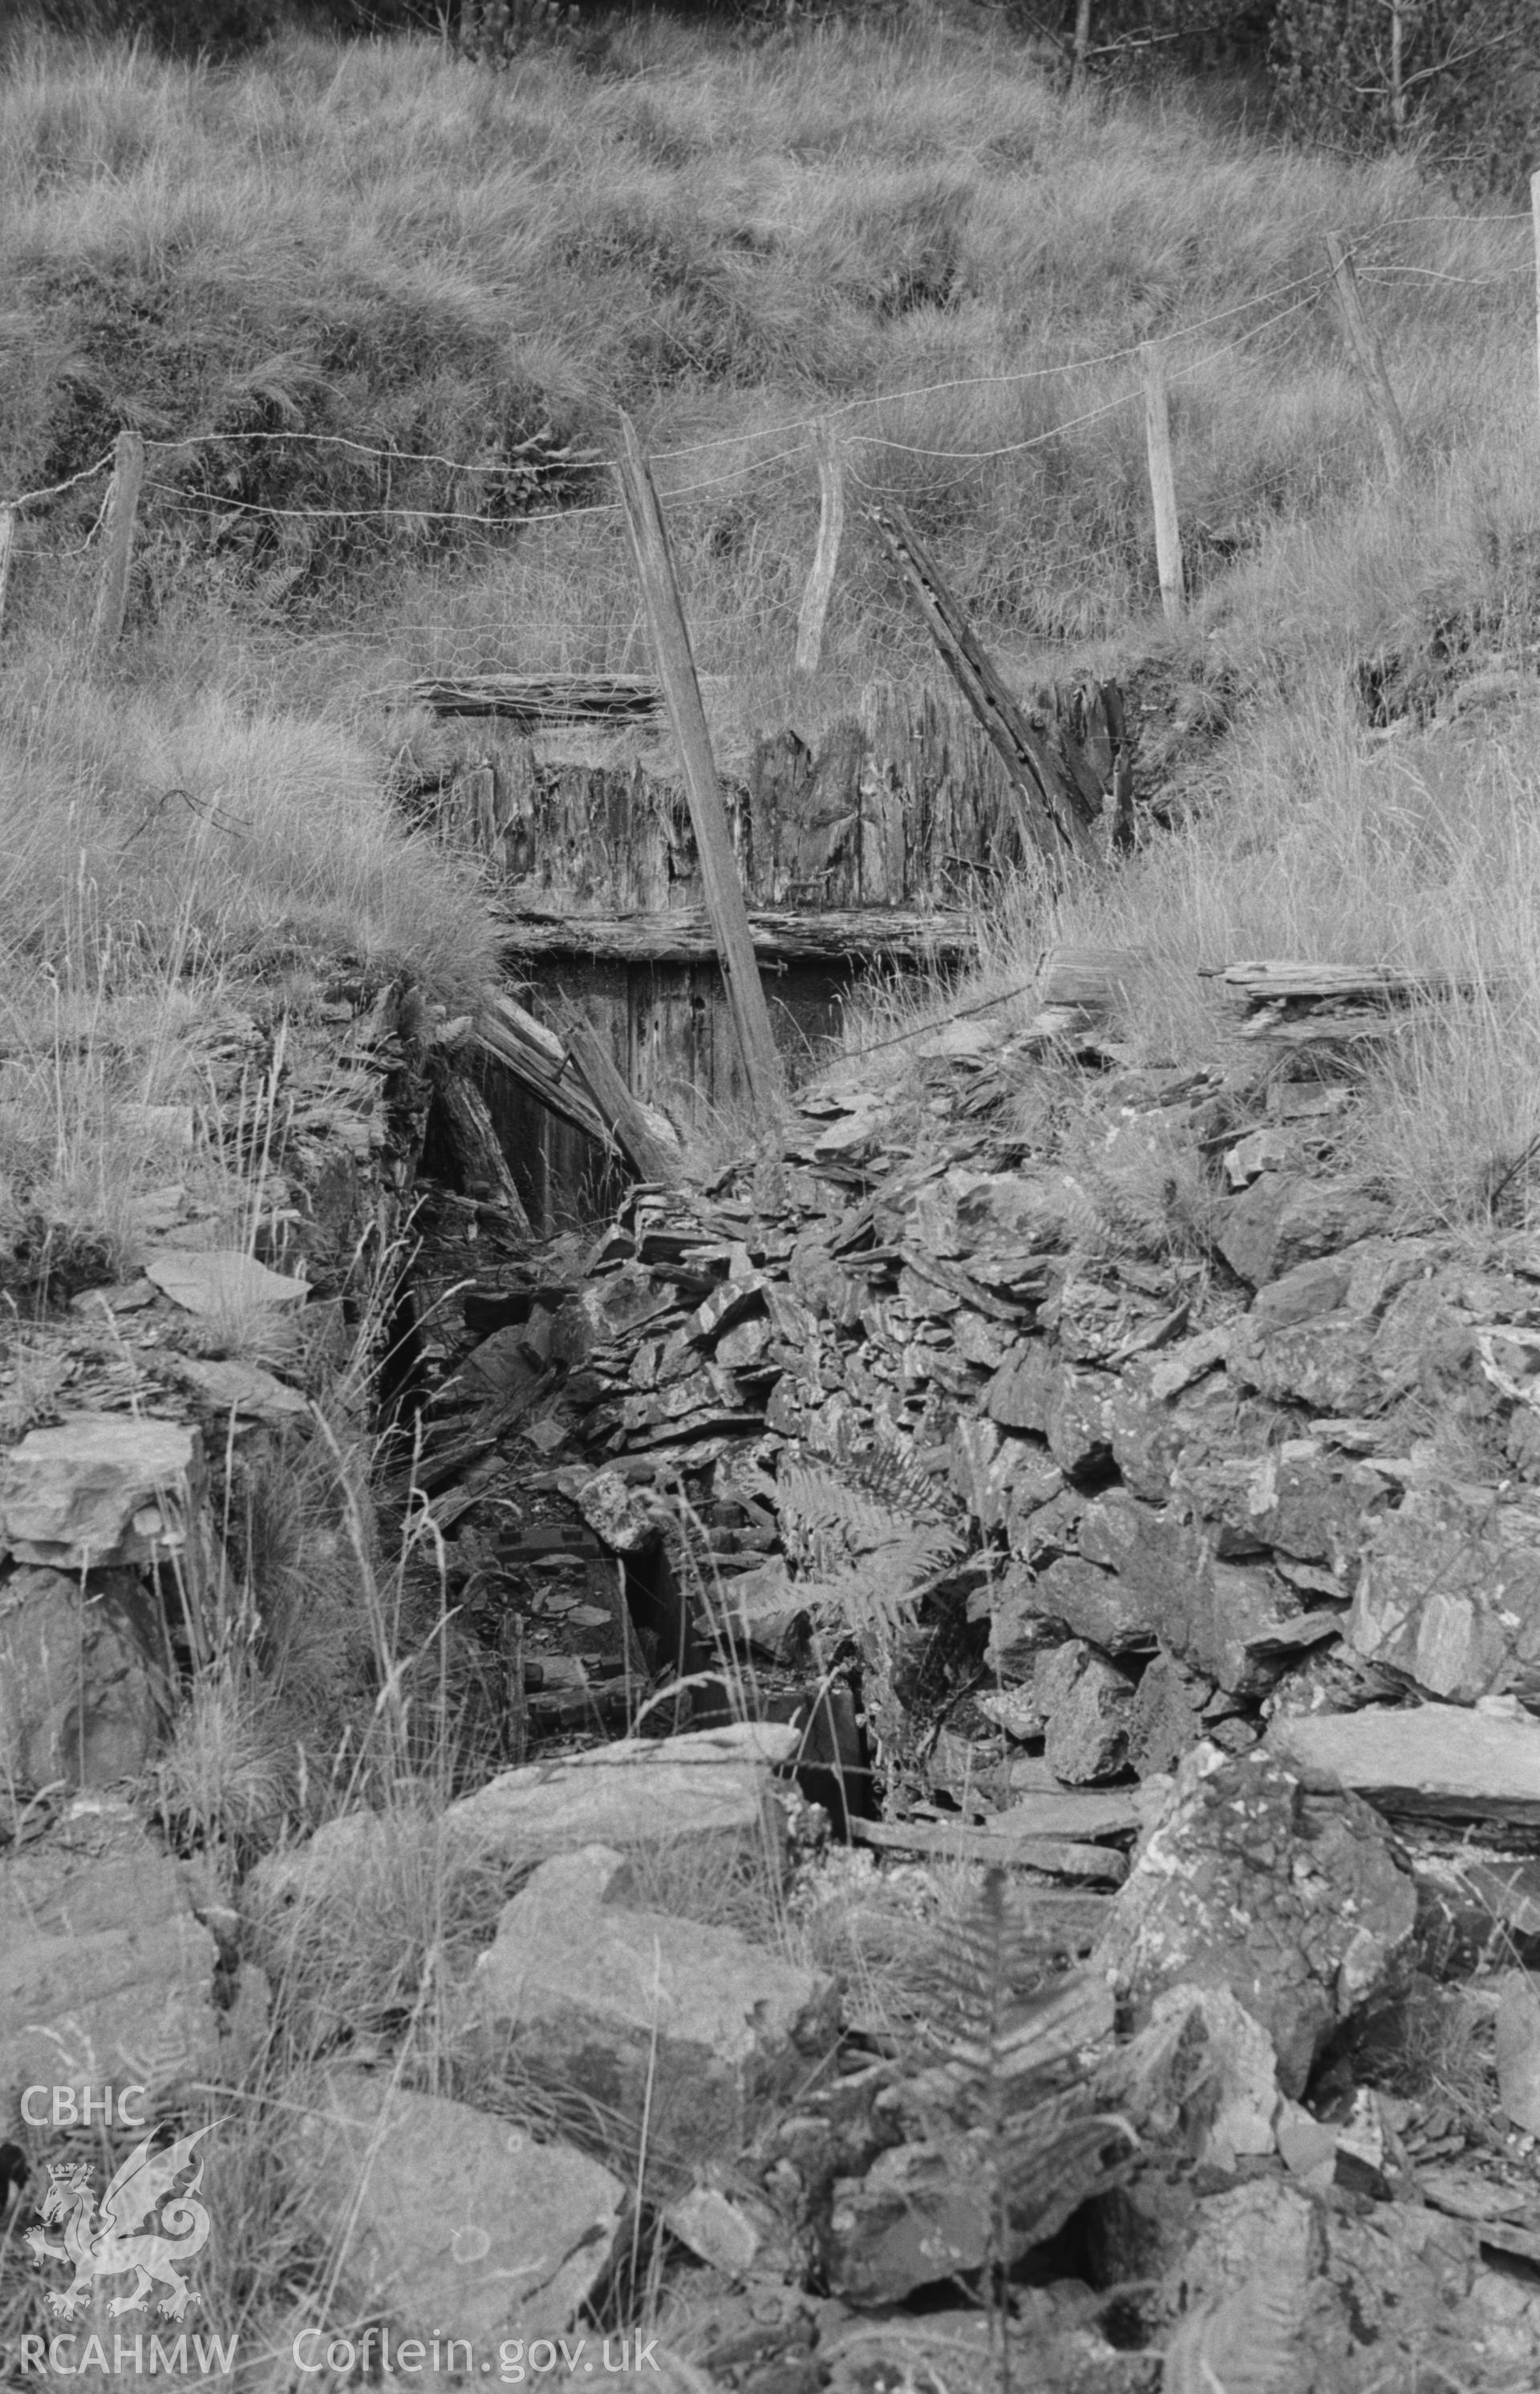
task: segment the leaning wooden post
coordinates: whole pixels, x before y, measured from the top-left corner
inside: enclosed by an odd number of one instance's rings
[[[1098,862],[1092,819],[981,644],[969,618],[900,507],[891,502],[881,507],[867,506],[866,515],[933,638],[941,656],[1004,763],[1019,805],[1024,844],[1034,848],[1056,883],[1072,859],[1089,865]]]
[[[622,451],[617,469],[648,615],[654,652],[680,755],[702,881],[754,1111],[767,1125],[784,1100],[785,1084],[755,955],[747,912],[717,779],[687,627],[657,495],[633,424],[621,411]]]
[[[1537,386],[1540,386],[1540,169],[1531,178],[1532,212],[1535,250],[1536,278],[1536,347]]]
[[[821,515],[815,555],[801,605],[795,663],[797,672],[811,675],[819,668],[827,613],[836,577],[844,525],[844,475],[842,455],[832,425],[825,421],[819,429],[818,454],[821,498]]]
[[[1179,622],[1184,611],[1183,565],[1171,449],[1168,408],[1161,345],[1147,340],[1139,345],[1145,382],[1148,463],[1153,511],[1158,570],[1163,607],[1168,624]]]
[[[1403,422],[1383,361],[1381,349],[1363,311],[1351,258],[1336,234],[1327,234],[1325,243],[1349,346],[1374,412],[1390,482],[1399,482],[1407,464],[1407,443]]]
[[[566,1046],[617,1142],[644,1180],[666,1183],[678,1178],[681,1158],[678,1145],[669,1143],[653,1126],[586,1018],[574,1013],[562,1027]]]
[[[15,516],[12,508],[0,509],[0,637],[4,632],[4,622],[15,538]]]
[[[121,636],[125,613],[135,522],[145,462],[143,439],[137,432],[124,431],[116,439],[112,474],[105,506],[102,569],[93,627],[93,644],[99,650],[115,645]]]
[[[1084,80],[1090,38],[1091,0],[1077,0],[1076,13],[1073,40],[1071,88],[1078,90]]]

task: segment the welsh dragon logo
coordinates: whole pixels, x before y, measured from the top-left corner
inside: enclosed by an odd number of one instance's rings
[[[43,2221],[63,2220],[62,2243],[49,2243],[42,2226],[29,2230],[25,2239],[36,2258],[61,2261],[73,2268],[72,2282],[61,2293],[50,2292],[46,2298],[55,2315],[72,2318],[88,2306],[96,2281],[135,2271],[134,2288],[107,2304],[110,2317],[144,2308],[155,2282],[170,2289],[157,2308],[165,2317],[179,2321],[196,2297],[174,2266],[201,2251],[211,2232],[209,2214],[195,2198],[204,2178],[204,2157],[193,2150],[216,2123],[158,2150],[147,2137],[125,2160],[106,2187],[98,2221],[88,2164],[50,2164],[50,2182],[40,2210]],[[180,2194],[171,2195],[178,2176],[191,2166],[195,2173]]]

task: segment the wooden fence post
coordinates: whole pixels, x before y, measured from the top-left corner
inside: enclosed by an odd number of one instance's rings
[[[1073,43],[1071,82],[1072,90],[1079,88],[1084,80],[1087,54],[1090,43],[1091,0],[1077,0]]]
[[[1349,346],[1374,412],[1389,476],[1392,484],[1399,482],[1407,464],[1407,443],[1403,422],[1389,379],[1379,344],[1364,315],[1351,258],[1336,234],[1327,234],[1325,243]]]
[[[767,1127],[784,1101],[785,1083],[755,955],[747,912],[716,770],[688,631],[656,492],[632,421],[620,411],[622,450],[617,469],[656,658],[679,752],[705,897],[754,1111]]]
[[[1161,345],[1147,339],[1139,346],[1145,381],[1148,466],[1153,511],[1159,580],[1164,612],[1168,624],[1180,621],[1184,611],[1183,564],[1171,450],[1168,408]]]
[[[115,645],[121,636],[125,618],[136,515],[145,462],[143,439],[138,432],[125,431],[117,435],[112,473],[104,513],[103,559],[93,627],[93,644],[99,651]]]
[[[15,514],[10,507],[0,509],[0,637],[4,632],[4,625],[9,578],[15,542]]]
[[[842,455],[832,425],[826,421],[819,428],[818,454],[821,498],[821,517],[816,548],[799,614],[795,664],[797,672],[809,675],[818,671],[827,612],[836,572],[844,523],[844,478]]]
[[[1536,349],[1537,385],[1540,385],[1540,170],[1536,170],[1531,179],[1532,212],[1535,250],[1536,289]]]

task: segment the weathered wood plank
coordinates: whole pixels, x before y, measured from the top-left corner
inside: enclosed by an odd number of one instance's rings
[[[977,953],[977,929],[966,916],[874,907],[811,912],[757,911],[747,917],[755,951],[761,958],[809,962],[880,958],[925,960],[967,958]],[[703,910],[631,915],[505,914],[504,953],[517,959],[580,955],[626,962],[706,962],[717,953],[709,921]]]
[[[563,1043],[511,998],[501,997],[477,1018],[472,1035],[484,1051],[509,1072],[550,1110],[604,1147],[611,1144],[610,1132],[588,1090],[578,1078]]]
[[[678,1142],[665,1138],[638,1101],[592,1026],[584,1017],[573,1013],[565,1023],[565,1042],[613,1137],[644,1180],[671,1181],[678,1178],[682,1160]]]
[[[663,691],[655,678],[641,676],[547,673],[539,675],[490,674],[446,678],[424,677],[410,685],[410,698],[441,715],[502,717],[528,724],[550,723],[648,721],[663,712]]]
[[[517,1229],[533,1236],[531,1225],[494,1129],[486,1103],[478,1087],[447,1060],[434,1074],[435,1093],[441,1106],[467,1192],[501,1207]]]
[[[1480,985],[1472,979],[1436,969],[1419,972],[1375,967],[1339,965],[1293,959],[1273,959],[1231,964],[1220,976],[1226,986],[1242,991],[1254,1005],[1283,1000],[1411,999],[1469,993]]]

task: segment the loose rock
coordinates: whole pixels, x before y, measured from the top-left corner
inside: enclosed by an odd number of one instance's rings
[[[43,1568],[23,1568],[0,1580],[0,1782],[21,1793],[47,1786],[100,1786],[138,1774],[154,1754],[171,1708],[164,1629],[154,1617],[153,1600],[137,1573],[125,1570],[92,1572],[87,1580]]]
[[[1118,1898],[1096,1957],[1139,2018],[1150,2016],[1156,1995],[1172,1985],[1226,1986],[1273,2039],[1281,2090],[1297,2098],[1328,2035],[1375,1991],[1413,1934],[1416,1907],[1415,1884],[1367,1807],[1350,1796],[1310,1796],[1296,1776],[1268,1756],[1228,1759],[1206,1743],[1183,1758],[1165,1806]]]
[[[491,2350],[502,2337],[557,2338],[571,2329],[610,2261],[625,2194],[621,2181],[599,2164],[560,2142],[537,2142],[522,2126],[357,2070],[336,2071],[323,2080],[317,2111],[301,2123],[297,2138],[301,2204],[315,2232],[326,2241],[349,2299],[360,2314],[388,2317],[401,2338],[453,2335]]]
[[[586,2094],[637,2134],[646,2114],[650,2150],[663,2164],[729,2158],[743,2147],[762,2107],[791,2091],[832,2044],[837,2024],[834,1984],[727,1929],[628,1907],[632,1881],[622,1855],[593,1844],[544,1864],[501,1914],[494,1943],[479,1958],[467,1993],[467,2020],[480,2032],[507,2036],[522,2066]]]

